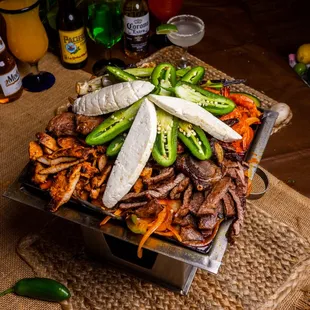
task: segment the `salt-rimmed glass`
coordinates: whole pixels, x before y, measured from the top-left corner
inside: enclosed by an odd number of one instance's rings
[[[178,29],[178,32],[172,32],[167,35],[169,40],[174,44],[183,48],[183,53],[179,67],[186,67],[188,64],[187,57],[187,53],[188,47],[192,46],[200,42],[204,36],[205,32],[205,26],[203,21],[199,18],[195,16],[191,15],[179,15],[173,17],[169,19],[167,23],[170,24],[176,25]]]

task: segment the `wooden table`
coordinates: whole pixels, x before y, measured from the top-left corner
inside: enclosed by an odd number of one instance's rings
[[[251,21],[249,15],[238,0],[223,0],[219,1],[213,0],[194,0],[185,2],[181,13],[193,14],[198,16],[204,20],[206,28],[205,38],[198,44],[190,48],[189,52],[202,60],[236,78],[247,78],[247,84],[280,102],[285,102],[290,106],[293,112],[293,120],[289,125],[271,138],[262,161],[262,166],[301,193],[310,197],[310,163],[309,159],[310,153],[310,122],[308,118],[310,107],[310,90],[298,77],[288,65],[286,61],[277,54],[273,47],[260,31]],[[91,68],[94,62],[103,57],[104,48],[89,41],[89,60],[85,70],[91,72]],[[123,59],[127,64],[135,61],[125,56],[122,50],[122,44],[118,43],[112,50],[112,56]],[[153,31],[157,22],[151,19]],[[155,51],[156,47],[150,46],[151,52]]]

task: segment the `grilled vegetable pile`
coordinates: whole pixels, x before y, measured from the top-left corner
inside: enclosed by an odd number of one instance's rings
[[[242,221],[245,198],[247,191],[246,165],[242,160],[254,136],[252,125],[260,123],[260,113],[257,109],[258,99],[250,95],[242,93],[232,93],[220,83],[202,82],[205,72],[203,67],[186,68],[178,70],[170,63],[162,63],[156,66],[123,70],[113,67],[107,67],[108,76],[96,79],[95,90],[76,99],[71,107],[73,112],[66,112],[55,117],[48,126],[48,133],[37,133],[37,141],[32,141],[29,146],[29,155],[35,166],[33,181],[44,189],[49,189],[52,198],[51,209],[55,211],[72,197],[88,201],[102,208],[109,209],[125,218],[128,226],[133,232],[143,234],[139,250],[139,257],[144,243],[151,234],[155,233],[176,239],[184,244],[198,247],[208,245],[212,240],[223,218],[232,216],[236,219],[234,232],[238,233]],[[190,200],[196,198],[201,202],[195,210],[190,210]],[[83,93],[92,87],[85,82],[77,85],[83,85]],[[233,190],[238,187],[242,189],[236,194]],[[101,224],[105,224],[110,218],[106,218]],[[197,196],[195,192],[201,192],[202,196]],[[223,212],[225,203],[228,207]]]

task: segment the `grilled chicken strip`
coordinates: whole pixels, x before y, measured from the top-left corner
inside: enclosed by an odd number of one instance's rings
[[[71,173],[67,184],[64,191],[60,192],[55,191],[53,198],[52,212],[54,212],[58,210],[60,206],[64,204],[69,201],[79,180],[80,176],[81,165],[76,165],[73,169]]]
[[[78,159],[74,157],[61,157],[54,159],[50,159],[44,156],[40,157],[36,160],[39,162],[46,165],[51,166],[57,165],[61,163],[66,163],[70,162],[75,161]]]
[[[29,159],[35,161],[40,157],[43,156],[43,151],[41,147],[38,142],[32,141],[29,144],[28,150],[29,154]]]
[[[42,174],[54,174],[66,169],[70,167],[78,164],[84,161],[82,160],[84,159],[80,159],[73,162],[68,163],[64,163],[57,165],[53,166],[43,169],[38,173]]]
[[[37,139],[38,139],[39,143],[54,151],[58,150],[58,148],[56,140],[54,138],[47,134],[42,132],[38,132],[36,135]]]

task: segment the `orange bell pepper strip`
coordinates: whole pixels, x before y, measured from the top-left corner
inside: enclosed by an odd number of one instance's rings
[[[173,210],[169,207],[167,206],[166,208],[167,212],[166,217],[164,221],[156,230],[156,231],[161,232],[162,232],[166,231],[171,224],[172,222],[173,214]]]
[[[242,113],[239,108],[240,107],[236,107],[233,111],[227,114],[222,116],[221,118],[220,116],[220,120],[225,121],[225,120],[234,119],[241,119],[242,117]]]
[[[106,216],[102,221],[100,224],[100,226],[102,226],[106,224],[112,217],[110,216]],[[114,213],[114,215],[121,215],[122,211],[123,210],[117,209]]]
[[[165,232],[163,232],[155,231],[155,234],[162,236],[169,237],[173,237],[174,235],[171,231]]]
[[[182,242],[182,239],[178,231],[171,225],[168,227],[168,230],[170,230],[179,242]]]
[[[170,207],[174,212],[177,212],[180,207],[181,207],[182,203],[183,202],[179,199],[177,200],[169,199],[158,199],[158,202],[162,205]]]
[[[204,89],[210,92],[220,95],[221,93],[221,91],[219,90],[213,89],[215,88],[208,87],[204,87]]]
[[[259,117],[261,114],[261,112],[257,110],[257,108],[254,101],[249,98],[250,97],[245,96],[242,94],[230,94],[229,98],[234,101],[237,105],[244,107],[249,110],[249,111],[253,117]]]
[[[260,124],[261,122],[259,118],[255,117],[251,117],[246,119],[245,120],[246,124],[249,126],[253,124]]]
[[[142,248],[145,243],[152,233],[154,233],[158,228],[165,220],[167,215],[167,209],[165,206],[162,211],[158,214],[157,219],[154,221],[152,226],[147,230],[146,234],[144,234],[139,244],[137,252],[137,256],[140,258],[142,258],[142,254],[143,254]]]
[[[221,91],[221,95],[227,98],[231,97],[230,96],[230,91],[229,87],[226,87],[226,86],[222,88]]]

